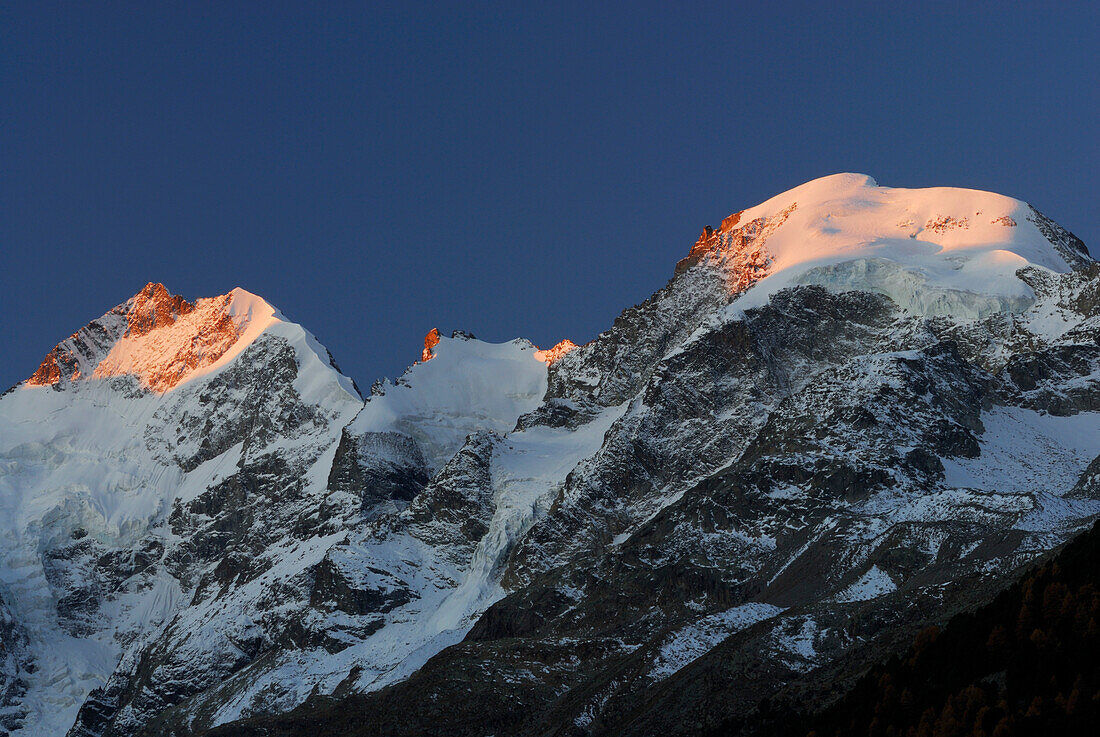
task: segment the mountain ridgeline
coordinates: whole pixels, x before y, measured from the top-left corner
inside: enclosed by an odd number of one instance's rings
[[[428,333],[419,362],[362,396],[310,333],[244,289],[191,303],[153,283],[57,345],[32,375],[0,399],[0,730],[15,735],[506,735],[1029,734],[1091,718],[1096,680],[1083,654],[1093,652],[1097,594],[1080,561],[1092,537],[1049,559],[1100,516],[1100,267],[1077,238],[1023,201],[971,189],[889,189],[862,175],[840,174],[810,182],[706,228],[666,285],[587,344],[484,343],[465,333]],[[974,651],[971,665],[954,667],[952,657]]]

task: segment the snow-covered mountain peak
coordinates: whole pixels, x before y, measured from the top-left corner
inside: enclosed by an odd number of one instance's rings
[[[1002,310],[1017,311],[1029,305],[1033,294],[1016,273],[1028,265],[1060,274],[1093,262],[1082,242],[1024,202],[995,193],[951,187],[908,189],[879,186],[871,177],[860,174],[839,174],[813,180],[727,218],[717,231],[708,227],[677,269],[678,274],[700,261],[725,268],[730,293],[746,293],[737,301],[740,309],[762,305],[778,290],[798,284],[820,284],[841,291],[855,289],[884,293],[912,314],[950,314],[960,317],[975,317]]]
[[[192,302],[172,293],[162,284],[150,282],[131,298],[90,323],[56,346],[45,358],[24,386],[62,388],[73,382],[124,375],[134,375],[144,388],[162,393],[198,376],[208,374],[227,364],[275,324],[285,322],[285,317],[261,297],[239,288],[218,297],[200,298]]]
[[[317,732],[330,733],[327,713],[395,727],[397,734],[520,735],[535,731],[614,732],[679,734],[718,705],[717,718],[753,712],[761,696],[855,679],[886,647],[1003,585],[1013,571],[1043,555],[1100,514],[1100,269],[1074,237],[1019,200],[963,189],[884,189],[867,176],[844,174],[810,182],[708,228],[670,282],[582,346],[565,341],[542,351],[524,339],[496,344],[432,329],[402,377],[376,383],[365,402],[311,334],[245,289],[190,302],[153,283],[58,346],[31,380],[0,398],[0,733],[94,737],[153,734],[238,734],[306,703]],[[1028,303],[1023,314],[967,318]],[[928,320],[903,314],[884,294],[912,313],[956,316]]]

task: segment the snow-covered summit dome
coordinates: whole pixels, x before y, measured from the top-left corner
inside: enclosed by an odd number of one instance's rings
[[[736,301],[741,310],[764,303],[776,291],[798,284],[818,284],[839,290],[858,289],[886,294],[912,314],[949,314],[963,318],[1026,307],[1034,295],[1017,273],[1026,266],[1062,273],[1093,263],[1083,242],[1024,202],[991,192],[949,187],[914,189],[881,187],[868,175],[844,173],[813,180],[727,218],[717,230],[707,228],[678,271],[704,261],[728,269],[731,291],[744,294]]]

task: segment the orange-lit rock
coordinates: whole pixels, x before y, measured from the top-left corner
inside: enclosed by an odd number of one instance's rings
[[[719,246],[724,236],[734,231],[739,223],[743,210],[730,215],[723,220],[718,230],[713,229],[710,225],[705,227],[702,233],[685,258],[680,260],[676,266],[675,273],[681,273],[701,260],[710,252]]]
[[[433,358],[435,346],[439,344],[440,340],[440,334],[437,328],[433,328],[426,335],[424,339],[424,347],[421,360],[425,362]]]
[[[41,386],[57,384],[61,378],[61,371],[60,364],[64,359],[64,353],[60,346],[57,346],[44,358],[39,367],[29,378],[26,383],[33,386]]]
[[[717,247],[719,236],[710,225],[706,226],[694,245],[690,250],[688,255],[677,263],[675,269],[675,273],[679,274],[696,264],[711,250]]]
[[[731,232],[738,224],[743,211],[739,211],[730,215],[723,220],[719,229],[721,233]]]
[[[929,219],[925,225],[926,229],[941,235],[953,229],[969,229],[969,219],[966,217],[957,218],[952,216],[941,215],[934,218]]]
[[[53,349],[26,383],[31,386],[57,385],[90,378],[98,379],[122,375],[135,375],[143,387],[159,392],[168,391],[191,374],[216,362],[237,342],[248,321],[247,315],[235,318],[228,313],[232,295],[198,300],[193,304],[179,296],[171,294],[162,284],[149,283],[131,299],[86,326]]]
[[[698,263],[705,261],[725,269],[730,293],[740,293],[768,274],[773,261],[765,246],[768,236],[778,228],[797,207],[797,202],[792,204],[772,217],[758,218],[743,224],[740,219],[744,211],[735,213],[724,219],[718,231],[707,226],[686,257],[677,263],[675,273],[680,274]]]
[[[541,350],[537,350],[534,355],[536,359],[550,365],[559,360],[578,346],[569,339],[564,339],[549,349]]]
[[[127,314],[128,336],[142,336],[155,329],[165,327],[172,324],[181,316],[190,313],[195,307],[180,296],[171,294],[163,284],[151,282],[129,301],[130,308]]]
[[[135,375],[145,387],[161,392],[171,389],[190,374],[215,362],[232,347],[240,336],[239,326],[227,312],[231,296],[225,296],[198,300],[189,311],[166,319],[166,303],[142,305],[150,309],[137,317],[138,332],[130,330],[95,368],[92,377],[99,378],[127,374]]]

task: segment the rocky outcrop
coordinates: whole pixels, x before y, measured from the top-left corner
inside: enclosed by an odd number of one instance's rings
[[[425,335],[424,342],[424,347],[422,352],[421,361],[426,362],[434,357],[434,349],[439,343],[441,336],[438,328],[433,328]]]
[[[27,690],[27,685],[23,675],[34,670],[35,665],[28,648],[27,636],[4,600],[0,597],[0,729],[9,732],[17,729],[26,717],[28,709],[24,701]]]
[[[736,213],[724,219],[717,232],[708,225],[687,256],[678,262],[674,273],[678,275],[699,263],[705,261],[724,267],[728,275],[728,288],[731,294],[740,293],[768,274],[773,259],[766,249],[766,242],[769,235],[781,226],[797,207],[797,203],[792,203],[774,216],[757,218],[744,224],[740,223],[742,212]]]
[[[556,362],[562,358],[567,354],[578,347],[574,342],[568,339],[564,339],[549,349],[541,350],[536,351],[535,356],[536,359],[550,365]]]
[[[419,446],[411,437],[395,432],[386,432],[352,435],[344,429],[328,476],[328,490],[333,493],[349,494],[359,498],[365,515],[374,515],[411,501],[429,481],[429,472]]]
[[[1087,247],[1081,239],[1038,211],[1035,207],[1030,207],[1030,212],[1027,217],[1030,222],[1034,223],[1046,239],[1050,242],[1063,258],[1073,269],[1077,270],[1090,267],[1094,262]]]
[[[126,314],[127,328],[125,335],[135,337],[143,336],[154,330],[172,325],[180,317],[193,311],[196,307],[180,296],[171,294],[162,283],[149,283],[128,302]]]

